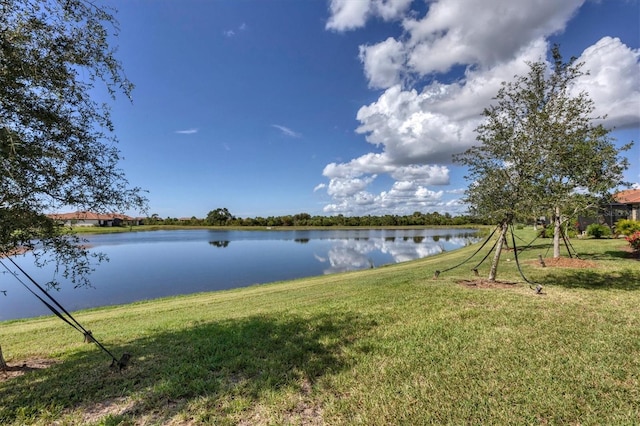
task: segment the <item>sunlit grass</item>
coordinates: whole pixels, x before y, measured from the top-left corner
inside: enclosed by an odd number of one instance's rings
[[[543,268],[537,261],[539,254],[546,256],[549,240],[536,240],[531,248],[519,254],[522,271],[529,281],[542,284],[544,295],[536,295],[519,274],[513,251],[503,254],[497,279],[517,283],[493,289],[460,285],[458,281],[475,279],[472,269],[486,252],[433,280],[434,272],[458,264],[477,249],[477,245],[426,259],[364,271],[318,277],[235,290],[178,297],[75,313],[77,317],[113,354],[132,353],[132,364],[121,372],[109,368],[110,359],[94,345],[82,343],[82,336],[55,317],[0,323],[0,341],[10,366],[34,358],[53,358],[58,364],[0,383],[0,424],[31,424],[332,424],[640,424],[640,262],[627,257],[624,240],[571,240],[581,259],[595,263],[595,268]],[[521,247],[533,239],[533,232],[522,230],[516,242]],[[478,268],[481,276],[488,275],[488,259]]]

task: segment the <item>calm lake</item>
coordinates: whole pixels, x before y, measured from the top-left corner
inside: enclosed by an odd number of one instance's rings
[[[271,230],[259,231],[187,230],[155,231],[94,235],[86,237],[93,250],[108,255],[109,261],[98,265],[91,276],[93,288],[73,289],[73,284],[61,282],[61,291],[53,291],[52,295],[69,311],[93,307],[119,304],[174,295],[228,289],[284,280],[363,269],[421,258],[462,247],[477,240],[477,231],[472,229],[408,229],[378,230],[355,229],[351,230],[301,230],[289,231]],[[48,309],[3,268],[0,268],[0,291],[6,291],[6,296],[0,292],[0,320],[23,318],[51,314]],[[42,285],[54,278],[54,268],[35,269],[31,256],[13,258],[16,262]],[[22,281],[30,285],[28,279],[21,277]]]

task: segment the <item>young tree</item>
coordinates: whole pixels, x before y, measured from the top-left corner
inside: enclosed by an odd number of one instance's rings
[[[593,117],[594,104],[586,92],[574,93],[574,82],[582,75],[581,64],[572,59],[567,63],[563,62],[558,46],[552,49],[553,64],[542,61],[529,64],[529,73],[524,76],[516,76],[512,82],[504,82],[496,97],[496,102],[484,111],[485,120],[476,130],[480,144],[454,157],[455,161],[468,167],[468,179],[473,181],[466,192],[466,200],[475,214],[498,221],[502,224],[500,241],[502,241],[509,222],[514,218],[525,218],[534,212],[553,211],[554,235],[554,257],[560,257],[561,214],[568,212],[574,215],[596,203],[598,199],[622,183],[623,172],[629,165],[620,153],[631,148],[631,143],[618,149],[609,135],[609,131],[600,122],[602,117]],[[489,279],[494,280],[502,246],[498,243]]]
[[[31,251],[39,265],[47,259],[53,259],[63,270],[62,276],[77,285],[88,285],[88,274],[91,270],[90,254],[79,242],[78,238],[61,229],[47,214],[65,208],[103,212],[120,212],[130,209],[144,210],[146,201],[139,188],[130,188],[122,170],[118,168],[119,156],[108,106],[90,97],[102,88],[113,99],[118,91],[130,98],[132,87],[108,43],[109,31],[117,32],[117,22],[111,13],[89,1],[77,0],[0,0],[0,256],[26,249]]]

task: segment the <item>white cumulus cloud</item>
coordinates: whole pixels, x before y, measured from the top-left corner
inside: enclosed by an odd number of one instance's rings
[[[584,2],[584,0],[568,0],[560,2],[553,0],[540,0],[525,2],[517,2],[510,0],[438,0],[430,3],[428,11],[424,17],[417,18],[412,14],[407,14],[402,23],[405,33],[398,39],[391,37],[375,44],[360,46],[360,58],[371,87],[386,88],[404,80],[407,75],[424,76],[430,74],[445,73],[455,65],[471,65],[488,68],[517,56],[521,50],[534,41],[563,30],[567,22]]]
[[[369,86],[373,88],[386,88],[398,84],[402,82],[402,73],[405,68],[406,57],[403,44],[391,37],[385,41],[372,46],[360,46],[360,59],[363,63],[366,76],[369,82]]]
[[[596,109],[595,114],[602,117],[606,116],[606,126],[622,128],[640,124],[640,50],[634,50],[623,44],[619,38],[604,37],[594,45],[587,48],[577,60],[584,63],[583,70],[590,73],[579,78],[576,90],[585,90],[594,102]]]
[[[584,0],[533,0],[524,2],[509,0],[440,0],[432,3],[426,15],[419,19],[409,17],[404,22],[404,26],[409,35],[407,41],[409,56],[408,63],[412,70],[422,75],[434,72],[447,72],[452,65],[460,64],[464,65],[473,64],[488,68],[511,59],[534,40],[551,35],[564,29],[567,22],[584,2]]]
[[[326,25],[326,29],[338,31],[343,31],[356,29],[364,26],[367,20],[373,17],[379,17],[387,21],[400,18],[406,11],[413,0],[331,0],[329,8],[330,8],[331,15]]]
[[[483,109],[489,106],[503,83],[529,71],[529,63],[546,59],[549,50],[548,37],[563,31],[585,0],[533,0],[529,2],[515,2],[511,0],[434,0],[427,3],[427,11],[421,15],[410,9],[410,2],[331,0],[327,29],[339,31],[353,30],[365,26],[369,19],[380,18],[399,22],[404,33],[359,47],[359,57],[370,88],[384,89],[377,100],[360,108],[356,116],[359,124],[355,130],[372,145],[371,151],[344,162],[327,164],[322,175],[330,181],[326,186],[317,186],[315,190],[326,189],[333,202],[324,207],[326,213],[361,214],[389,213],[408,214],[416,210],[439,210],[463,212],[464,207],[459,200],[460,189],[442,190],[432,188],[450,184],[450,166],[453,154],[462,152],[476,143],[475,129],[481,122]],[[640,53],[615,38],[605,37],[583,52],[578,61],[584,62],[584,70],[590,72],[578,81],[575,90],[586,90],[595,102],[597,116],[607,116],[606,126],[637,126],[640,121]],[[453,82],[447,73],[453,66],[464,66],[464,76]],[[383,175],[392,179],[389,187],[373,190],[384,182]],[[383,5],[388,7],[388,13],[383,13]]]

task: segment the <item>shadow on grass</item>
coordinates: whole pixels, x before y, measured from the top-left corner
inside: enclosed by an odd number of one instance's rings
[[[620,250],[618,251],[606,251],[605,250],[604,255],[614,259],[624,259],[639,260],[638,257],[631,252],[629,251]]]
[[[562,286],[567,288],[586,289],[603,289],[636,291],[640,290],[640,270],[631,270],[627,269],[619,271],[605,272],[588,269],[582,269],[569,272],[565,270],[560,273],[551,272],[537,279],[540,284],[554,286]]]
[[[581,252],[578,254],[580,258],[590,260],[614,260],[627,259],[631,260],[636,259],[631,252],[623,250],[607,250],[600,252]]]
[[[183,330],[163,332],[159,331],[118,348],[109,348],[117,357],[124,351],[132,354],[131,365],[120,373],[110,368],[104,354],[96,349],[78,351],[59,364],[0,384],[0,424],[25,423],[73,408],[81,407],[84,411],[131,396],[134,402],[116,415],[130,418],[148,415],[154,416],[154,423],[162,423],[190,402],[208,400],[215,415],[220,416],[243,410],[275,392],[299,391],[302,384],[314,382],[317,378],[349,367],[350,360],[344,355],[344,348],[352,344],[375,325],[375,320],[344,313],[300,317],[290,315],[274,316],[258,316],[223,322],[186,325]],[[217,400],[236,401],[235,404],[218,404]]]

